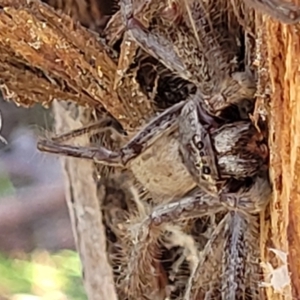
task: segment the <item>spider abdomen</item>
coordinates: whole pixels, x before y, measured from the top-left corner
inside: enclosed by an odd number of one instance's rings
[[[153,202],[170,200],[176,197],[181,197],[197,185],[183,164],[181,158],[179,151],[179,142],[174,133],[163,138],[157,140],[154,145],[147,149],[130,163],[130,168],[135,176],[140,182],[153,196]]]

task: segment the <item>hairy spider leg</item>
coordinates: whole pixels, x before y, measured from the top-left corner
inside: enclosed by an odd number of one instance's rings
[[[210,299],[213,297],[212,292],[216,287],[216,285],[220,284],[222,300],[234,300],[243,294],[246,298],[246,269],[247,253],[248,249],[246,244],[248,242],[244,236],[251,234],[249,227],[248,220],[243,217],[238,211],[229,211],[215,229],[204,249],[201,253],[198,265],[193,271],[190,277],[185,295],[184,300],[197,299],[201,296],[205,299]],[[210,287],[208,291],[206,288],[202,290],[203,287],[207,287],[208,284]],[[210,263],[210,266],[205,266],[205,263]],[[257,300],[260,298],[252,298]]]
[[[157,34],[155,35],[148,31],[137,19],[131,18],[128,22],[128,31],[139,46],[145,50],[150,55],[158,60],[167,68],[171,71],[179,75],[183,79],[192,82],[199,87],[199,82],[197,82],[191,72],[186,67],[181,57],[175,52],[173,47],[164,37]],[[246,109],[246,113],[243,113],[243,117],[248,118],[248,113],[250,113],[253,105],[250,105],[250,110],[248,107],[244,107],[248,102],[253,103],[254,101],[254,94],[256,90],[256,85],[252,75],[247,69],[245,72],[236,72],[230,75],[228,73],[218,85],[211,100],[208,105],[213,113],[217,114],[223,109],[233,104],[242,110]]]
[[[162,223],[172,222],[176,219],[176,222],[193,218],[197,218],[208,215],[215,214],[225,209],[220,200],[218,195],[214,195],[208,194],[203,190],[197,187],[190,192],[183,198],[179,200],[166,204],[160,205],[155,207],[153,211],[147,219],[148,224],[158,225]]]
[[[224,209],[217,197],[214,197],[197,188],[195,188],[182,199],[171,203],[154,207],[152,212],[140,223],[134,226],[136,228],[134,236],[134,242],[130,257],[129,269],[128,270],[127,279],[128,283],[138,271],[137,271],[140,267],[138,256],[142,250],[140,249],[146,249],[152,245],[157,240],[157,233],[164,231],[165,227],[164,226],[170,223],[175,223],[175,225],[182,220],[186,220],[190,218],[195,218],[214,214]],[[196,259],[194,265],[197,265],[198,259]]]
[[[259,252],[258,239],[258,228],[259,224],[258,219],[259,213],[264,210],[268,202],[271,192],[271,188],[265,172],[255,178],[255,181],[250,188],[242,188],[242,190],[236,193],[225,193],[220,197],[222,202],[228,209],[231,216],[230,222],[226,225],[229,229],[224,248],[227,249],[223,254],[222,287],[222,299],[235,299],[239,296],[243,295],[243,299],[247,297],[247,288],[250,288],[251,299],[256,300],[261,299],[259,293],[259,278],[254,279],[254,276],[258,274],[259,265],[255,261],[248,265],[252,258],[256,256],[252,253]]]
[[[176,104],[157,116],[144,127],[123,147],[118,151],[112,151],[103,147],[84,147],[67,145],[56,142],[55,138],[51,140],[40,140],[37,145],[37,148],[42,151],[74,157],[89,159],[93,160],[96,162],[111,166],[118,166],[125,167],[130,161],[138,156],[149,147],[158,139],[163,135],[174,129],[177,124],[177,119],[185,102],[181,102]],[[67,135],[58,138],[63,140]]]
[[[150,55],[162,63],[167,68],[173,72],[177,73],[180,77],[188,81],[192,81],[192,74],[189,72],[181,59],[174,50],[172,45],[161,36],[159,35],[155,35],[150,32],[135,18],[131,18],[128,22],[127,27],[130,34],[139,46],[143,49]]]
[[[173,72],[175,72],[183,78],[188,80],[192,78],[192,76],[183,63],[181,59],[176,53],[173,48],[163,37],[154,35],[137,19],[134,16],[135,13],[139,13],[133,11],[133,5],[132,0],[121,0],[121,8],[122,16],[126,25],[128,32],[138,45],[153,57],[160,61],[164,65]],[[145,4],[150,4],[149,0]]]
[[[200,258],[198,264],[192,272],[188,282],[185,294],[183,299],[186,300],[197,299],[202,287],[208,284],[211,285],[211,290],[214,290],[212,279],[212,277],[218,277],[214,279],[219,279],[220,265],[216,262],[217,256],[221,256],[222,252],[224,248],[224,234],[226,234],[226,226],[230,220],[230,216],[228,212],[214,230],[209,240],[200,254]],[[211,265],[215,267],[208,268],[204,268],[205,263],[210,263],[208,262],[212,261]],[[209,295],[209,290],[206,294],[204,299],[210,298]],[[210,269],[207,274],[206,269]],[[215,271],[214,269],[217,267]]]
[[[223,254],[223,258],[222,283],[222,299],[227,300],[234,300],[240,295],[246,295],[246,285],[245,283],[246,279],[245,275],[246,271],[246,265],[245,263],[247,258],[246,243],[244,236],[248,226],[250,226],[245,218],[237,211],[230,211],[228,214],[231,216],[227,224],[228,229],[227,230],[226,237],[224,245],[224,249],[226,249]]]
[[[71,139],[88,133],[88,134],[105,132],[108,130],[113,130],[119,134],[122,135],[127,135],[126,133],[121,126],[117,121],[110,117],[106,117],[94,123],[93,123],[71,131],[66,133],[61,134],[51,138],[52,141],[59,142],[64,142]]]
[[[242,187],[237,193],[232,193],[225,190],[221,191],[218,197],[219,203],[222,207],[221,211],[228,211],[227,215],[214,231],[213,235],[200,256],[199,264],[190,279],[187,290],[185,299],[196,299],[203,284],[203,280],[209,281],[216,274],[210,273],[207,279],[203,276],[203,264],[209,255],[213,254],[213,260],[219,259],[222,263],[222,269],[218,270],[220,278],[215,278],[221,280],[222,287],[221,291],[223,300],[236,299],[237,295],[246,295],[246,288],[249,287],[254,290],[255,300],[260,298],[257,292],[259,279],[254,284],[246,285],[250,281],[254,274],[250,274],[245,264],[249,263],[249,256],[256,247],[258,238],[256,236],[257,229],[258,224],[256,220],[260,211],[265,208],[271,192],[271,188],[265,172],[257,177],[252,185],[246,188]],[[212,245],[216,242],[222,245],[216,245],[212,254]],[[218,249],[224,252],[223,256],[217,257],[220,253]],[[220,227],[223,221],[224,223],[226,217],[226,222],[221,229]],[[222,238],[217,237],[222,233]],[[217,211],[210,210],[215,214]],[[218,265],[217,261],[213,264]]]

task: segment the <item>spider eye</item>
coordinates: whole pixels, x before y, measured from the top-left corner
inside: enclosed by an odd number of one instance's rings
[[[202,150],[204,146],[203,142],[201,140],[200,136],[196,135],[194,135],[192,139],[193,141],[193,142],[197,148],[198,150]]]
[[[202,170],[203,174],[208,175],[212,172],[211,171],[209,167],[205,166],[203,166]]]
[[[196,164],[195,162],[195,167],[198,169],[202,168],[201,167],[201,165],[198,161]]]
[[[196,145],[196,147],[200,150],[202,150],[204,146],[203,142],[199,141]]]

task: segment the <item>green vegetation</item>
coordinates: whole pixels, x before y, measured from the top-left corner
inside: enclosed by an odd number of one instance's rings
[[[24,300],[30,299],[41,300],[86,300],[87,298],[84,291],[81,279],[80,261],[77,253],[69,250],[65,250],[58,253],[52,254],[45,251],[38,251],[28,255],[27,254],[17,253],[10,257],[6,257],[0,254],[0,298],[4,297],[9,300],[13,299]]]

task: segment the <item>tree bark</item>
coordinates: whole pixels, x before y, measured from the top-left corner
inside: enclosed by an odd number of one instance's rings
[[[66,197],[74,236],[77,249],[81,259],[84,285],[89,300],[95,300],[104,299],[117,300],[112,271],[107,259],[105,230],[102,222],[102,218],[97,191],[97,186],[93,177],[94,167],[94,163],[90,161],[74,159],[75,158],[61,158],[62,163],[65,175],[65,185]],[[68,132],[74,129],[82,126],[90,121],[91,109],[78,108],[75,104],[55,102],[53,106],[57,133]],[[84,135],[77,139],[79,143],[89,144],[88,136]]]
[[[262,256],[263,260],[275,265],[279,273],[275,276],[273,271],[273,278],[278,284],[277,292],[274,286],[267,289],[268,299],[300,299],[300,279],[299,275],[300,265],[299,255],[300,247],[300,195],[299,191],[300,181],[299,173],[300,169],[300,101],[298,100],[300,88],[299,59],[300,48],[299,35],[299,25],[293,26],[287,26],[264,16],[260,24],[262,33],[260,54],[264,65],[260,67],[262,79],[262,90],[268,90],[267,77],[269,76],[271,92],[270,102],[266,107],[269,113],[269,136],[270,158],[270,174],[273,185],[273,194],[270,204],[270,221],[266,225],[266,230],[263,234],[264,238]],[[273,248],[288,256],[287,262],[283,261],[268,249]],[[284,273],[288,269],[289,275]]]

